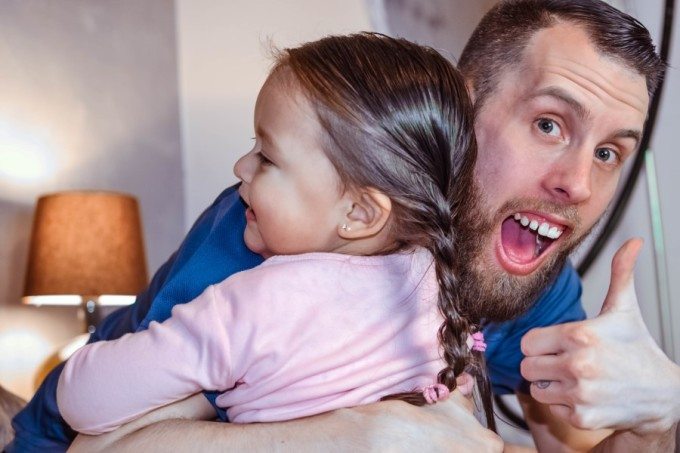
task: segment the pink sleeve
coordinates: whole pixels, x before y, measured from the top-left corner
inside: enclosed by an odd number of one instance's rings
[[[57,390],[57,400],[60,412],[69,425],[78,432],[95,435],[110,431],[155,409],[203,390],[226,390],[236,384],[231,372],[230,345],[226,327],[233,317],[233,309],[227,301],[216,300],[214,287],[211,286],[195,300],[174,308],[171,317],[161,324],[153,322],[146,331],[126,335],[115,341],[99,342],[81,348],[69,359],[61,375]]]

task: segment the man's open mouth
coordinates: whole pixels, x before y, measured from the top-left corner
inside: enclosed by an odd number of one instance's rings
[[[502,265],[509,272],[514,274],[525,275],[534,271],[548,255],[547,251],[554,247],[569,227],[560,222],[550,218],[543,214],[524,212],[519,212],[503,220],[501,228],[501,239],[497,251]]]

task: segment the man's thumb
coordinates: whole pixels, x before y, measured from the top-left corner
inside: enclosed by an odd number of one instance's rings
[[[612,260],[611,273],[611,278],[608,292],[601,310],[600,314],[613,310],[638,309],[637,300],[634,289],[634,278],[633,274],[636,260],[643,244],[642,238],[634,238],[628,240],[617,252]]]

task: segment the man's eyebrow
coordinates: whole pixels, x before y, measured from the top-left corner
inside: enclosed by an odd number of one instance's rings
[[[586,108],[578,101],[566,91],[558,87],[547,87],[531,94],[531,98],[534,98],[543,96],[547,96],[555,98],[569,105],[573,109],[580,120],[585,122],[590,116],[590,111]]]
[[[567,104],[573,109],[574,109],[580,121],[586,121],[590,116],[590,112],[585,107],[566,91],[558,87],[547,87],[536,92],[531,95],[531,99],[542,96],[548,96],[553,97]],[[635,140],[635,147],[636,149],[641,140],[641,131],[634,129],[619,129],[611,137],[615,139],[624,138],[622,139],[629,138]]]
[[[635,148],[637,148],[641,140],[641,131],[633,129],[620,129],[613,134],[613,138],[630,138],[635,140]]]

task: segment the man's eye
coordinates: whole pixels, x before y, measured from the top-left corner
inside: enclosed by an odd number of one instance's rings
[[[595,150],[595,157],[603,162],[608,163],[615,163],[618,157],[615,152],[608,148],[599,148]]]
[[[537,128],[543,133],[551,136],[558,137],[561,135],[561,131],[560,126],[556,122],[551,119],[547,118],[541,118],[536,121]]]

